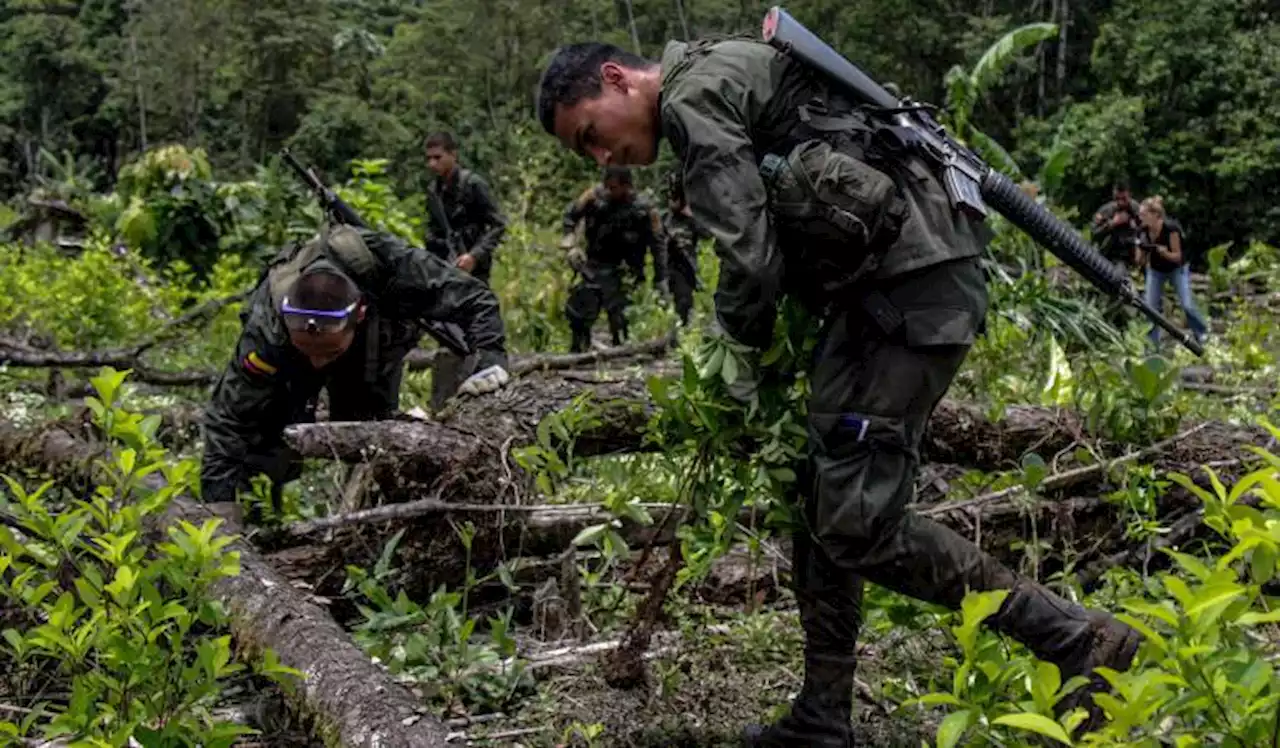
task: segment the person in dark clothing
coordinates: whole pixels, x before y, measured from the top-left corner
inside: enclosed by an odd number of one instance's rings
[[[243,328],[233,356],[215,386],[203,418],[204,454],[201,471],[201,497],[208,502],[233,501],[255,475],[264,474],[273,481],[272,501],[279,507],[282,485],[300,474],[300,457],[282,441],[285,426],[312,421],[321,389],[328,389],[331,420],[376,420],[391,417],[397,410],[404,358],[423,336],[423,320],[452,321],[461,327],[477,361],[459,391],[476,395],[497,389],[509,381],[503,324],[495,296],[483,283],[421,248],[410,247],[390,234],[337,225],[311,241],[286,247],[275,259],[248,300],[242,314]]]
[[[712,334],[743,353],[744,362],[729,390],[748,408],[758,395],[762,353],[771,347],[781,295],[790,294],[822,320],[808,379],[812,391],[806,411],[809,455],[798,478],[807,525],[794,536],[793,580],[805,635],[804,682],[789,714],[772,727],[750,726],[744,737],[751,746],[848,746],[864,579],[956,610],[969,591],[1008,590],[1002,606],[986,623],[1026,644],[1036,655],[1058,665],[1064,680],[1105,666],[1125,671],[1137,650],[1142,635],[1108,613],[1089,609],[1006,567],[970,540],[910,509],[924,428],[975,341],[989,302],[980,258],[990,232],[979,222],[953,209],[936,172],[917,154],[880,157],[863,149],[868,122],[852,104],[803,63],[761,41],[733,38],[668,43],[659,62],[593,41],[558,49],[542,76],[537,110],[542,126],[567,148],[604,164],[652,164],[665,137],[682,163],[683,187],[695,220],[713,235],[720,264]]]
[[[1141,247],[1139,251],[1139,264],[1146,263],[1145,286],[1145,300],[1151,307],[1160,310],[1163,305],[1163,287],[1169,281],[1174,287],[1190,328],[1197,341],[1203,342],[1208,330],[1208,325],[1196,307],[1190,284],[1190,268],[1183,250],[1182,229],[1179,223],[1167,215],[1161,197],[1156,195],[1143,201],[1139,210]],[[1148,337],[1154,346],[1159,343],[1161,328],[1153,325]]]
[[[1139,206],[1132,196],[1127,181],[1118,181],[1113,188],[1113,199],[1099,208],[1093,219],[1093,239],[1105,256],[1127,274],[1129,267],[1139,266],[1135,241],[1139,227],[1137,211]]]
[[[457,143],[449,132],[436,132],[425,140],[426,159],[433,176],[426,189],[428,228],[426,248],[434,254],[488,285],[495,254],[505,234],[507,222],[483,177],[459,165]],[[443,347],[438,353],[433,366],[431,408],[438,411],[456,391],[463,378],[474,366],[474,357],[463,358]]]
[[[604,170],[601,183],[590,188],[567,206],[564,216],[561,248],[567,250],[570,264],[579,275],[579,280],[571,290],[565,310],[572,332],[571,352],[583,352],[589,347],[591,330],[602,308],[606,312],[613,344],[618,346],[628,338],[626,312],[633,286],[643,281],[646,250],[653,256],[655,286],[663,296],[669,295],[666,277],[667,263],[660,215],[647,199],[635,192],[630,169],[611,167]],[[583,225],[586,242],[585,250],[577,246],[576,232],[579,224]]]

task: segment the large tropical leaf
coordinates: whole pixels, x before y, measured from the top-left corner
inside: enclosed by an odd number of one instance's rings
[[[1013,180],[1018,181],[1024,178],[1021,168],[1007,150],[991,137],[974,127],[970,127],[966,133],[969,146],[990,165]]]
[[[987,86],[992,84],[1012,61],[1027,48],[1057,35],[1058,25],[1051,23],[1032,23],[1020,27],[1009,32],[987,49],[974,67],[971,76],[972,90],[979,95]]]
[[[1072,149],[1060,140],[1055,142],[1037,176],[1037,181],[1046,194],[1056,194],[1061,184],[1072,156]]]

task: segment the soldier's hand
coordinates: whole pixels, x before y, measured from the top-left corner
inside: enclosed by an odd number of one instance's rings
[[[458,391],[462,394],[479,395],[494,391],[502,387],[510,381],[510,377],[507,371],[501,365],[494,365],[473,374],[461,384]]]
[[[468,253],[457,257],[455,261],[455,266],[469,274],[473,272],[477,264],[475,257]]]
[[[585,252],[577,246],[574,246],[569,249],[568,256],[569,266],[576,271],[581,272],[586,265],[587,258]]]
[[[663,279],[656,284],[656,290],[659,297],[664,301],[670,301],[671,297],[670,285],[668,279]]]
[[[576,237],[572,232],[567,234],[563,235],[559,245],[562,250],[571,250],[576,245]]]

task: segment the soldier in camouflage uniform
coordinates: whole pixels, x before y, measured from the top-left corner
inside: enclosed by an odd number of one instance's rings
[[[482,176],[457,164],[457,142],[449,132],[438,132],[430,135],[424,143],[429,170],[436,176],[427,185],[427,249],[488,285],[495,254],[505,234],[507,221]],[[438,352],[433,368],[431,407],[438,411],[455,392],[464,377],[476,364],[471,357],[464,358],[442,347]]]
[[[812,395],[807,408],[810,456],[801,477],[807,527],[795,536],[794,582],[806,638],[804,683],[789,714],[771,728],[748,728],[748,745],[849,746],[856,643],[865,579],[920,599],[957,609],[968,590],[1009,590],[1004,604],[986,623],[1015,637],[1042,658],[1058,664],[1065,680],[1103,665],[1126,670],[1141,640],[1137,632],[1106,613],[1089,610],[1012,571],[953,531],[910,510],[924,426],[970,349],[985,315],[987,294],[979,257],[989,234],[953,208],[930,165],[914,155],[887,156],[875,149],[870,120],[813,71],[761,41],[732,39],[668,43],[659,64],[599,42],[560,48],[542,76],[538,113],[543,126],[567,147],[602,163],[647,164],[655,161],[659,139],[666,137],[682,163],[685,193],[697,221],[713,235],[721,265],[715,304],[719,333],[754,359],[730,389],[744,403],[756,396],[760,352],[770,346],[779,296],[790,292],[821,316],[821,330],[810,373]]]
[[[606,311],[613,344],[617,346],[628,338],[626,311],[633,285],[644,280],[645,250],[653,254],[654,284],[662,295],[667,296],[665,248],[662,239],[661,217],[649,201],[634,191],[630,169],[611,167],[606,169],[601,183],[590,188],[569,204],[564,214],[562,248],[568,251],[570,264],[580,277],[566,301],[566,313],[572,332],[571,352],[585,351],[590,344],[591,329],[602,307]],[[587,244],[585,251],[577,246],[576,230],[581,222]]]
[[[1127,181],[1116,182],[1113,188],[1113,200],[1100,207],[1093,219],[1093,238],[1105,256],[1124,272],[1128,272],[1128,268],[1138,264],[1139,250],[1135,241],[1140,227],[1138,218],[1139,204],[1132,196]]]
[[[682,325],[688,325],[694,302],[694,292],[698,287],[698,273],[697,260],[699,239],[709,236],[699,228],[693,219],[691,211],[684,197],[682,177],[678,171],[668,175],[668,210],[663,217],[663,229],[666,239],[666,252],[668,259],[668,278],[674,305]]]
[[[403,359],[423,335],[422,320],[453,321],[463,329],[477,363],[459,391],[476,395],[498,388],[508,380],[503,324],[494,294],[479,281],[420,248],[410,247],[391,235],[339,225],[308,242],[287,247],[269,267],[242,312],[243,329],[233,357],[215,386],[203,420],[205,447],[201,478],[203,500],[211,502],[231,501],[260,473],[273,480],[273,499],[278,509],[282,484],[299,476],[299,456],[285,445],[281,435],[286,425],[312,421],[321,388],[328,388],[330,420],[373,420],[389,418],[397,410]]]

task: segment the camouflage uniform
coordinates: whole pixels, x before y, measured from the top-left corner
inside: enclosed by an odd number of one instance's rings
[[[644,280],[645,251],[652,252],[656,287],[665,280],[667,263],[662,238],[662,223],[659,214],[646,198],[636,193],[629,201],[612,201],[602,184],[590,188],[568,205],[563,218],[563,231],[566,235],[574,232],[580,222],[585,223],[586,265],[579,269],[580,279],[570,292],[565,311],[573,336],[572,351],[585,350],[589,343],[591,329],[602,307],[606,312],[614,345],[621,344],[627,337],[626,309],[633,284]]]
[[[1138,235],[1138,210],[1140,202],[1131,196],[1125,209],[1129,216],[1129,221],[1119,227],[1112,227],[1112,221],[1115,215],[1122,210],[1118,203],[1114,200],[1107,202],[1096,213],[1093,222],[1093,239],[1105,256],[1125,272],[1132,261],[1135,239]]]
[[[422,249],[411,247],[391,235],[343,227],[334,231],[328,243],[295,244],[282,251],[264,274],[241,315],[243,327],[234,355],[215,386],[203,420],[205,446],[201,477],[203,500],[213,502],[234,500],[237,490],[247,489],[250,478],[262,472],[273,480],[276,505],[283,483],[299,475],[298,455],[284,444],[281,433],[288,424],[312,422],[321,387],[329,389],[330,420],[375,420],[389,417],[397,410],[403,359],[424,334],[420,320],[443,320],[457,323],[465,332],[469,346],[476,352],[476,370],[506,363],[504,332],[496,298],[485,285]],[[281,295],[288,289],[289,277],[314,261],[332,263],[360,286],[369,309],[351,347],[335,362],[318,371],[292,346],[279,309]],[[363,241],[370,262],[361,266],[332,246],[347,246],[353,234]],[[317,260],[293,261],[302,251],[318,255]]]
[[[698,223],[712,234],[721,263],[715,298],[719,326],[731,337],[758,350],[770,345],[779,296],[790,292],[822,316],[821,332],[811,369],[812,396],[808,405],[809,457],[800,476],[808,528],[795,537],[794,583],[806,634],[805,682],[789,716],[770,730],[748,734],[756,745],[847,745],[864,578],[923,600],[957,608],[968,590],[1013,589],[1002,609],[988,622],[1064,668],[1064,680],[1094,652],[1094,631],[1113,620],[1066,601],[1015,574],[954,531],[908,510],[918,469],[921,434],[981,329],[988,297],[978,258],[989,236],[985,229],[954,212],[931,167],[913,155],[882,158],[860,113],[801,64],[758,41],[730,39],[668,45],[661,60],[661,120],[664,133],[682,161],[685,193]]]
[[[470,254],[476,259],[476,265],[471,274],[488,285],[495,253],[504,236],[508,222],[493,197],[485,180],[473,171],[457,166],[449,177],[432,179],[427,188],[428,230],[426,248],[450,264],[461,254]],[[431,407],[438,411],[455,392],[469,372],[474,370],[475,356],[461,357],[442,346],[438,352],[433,369]]]

